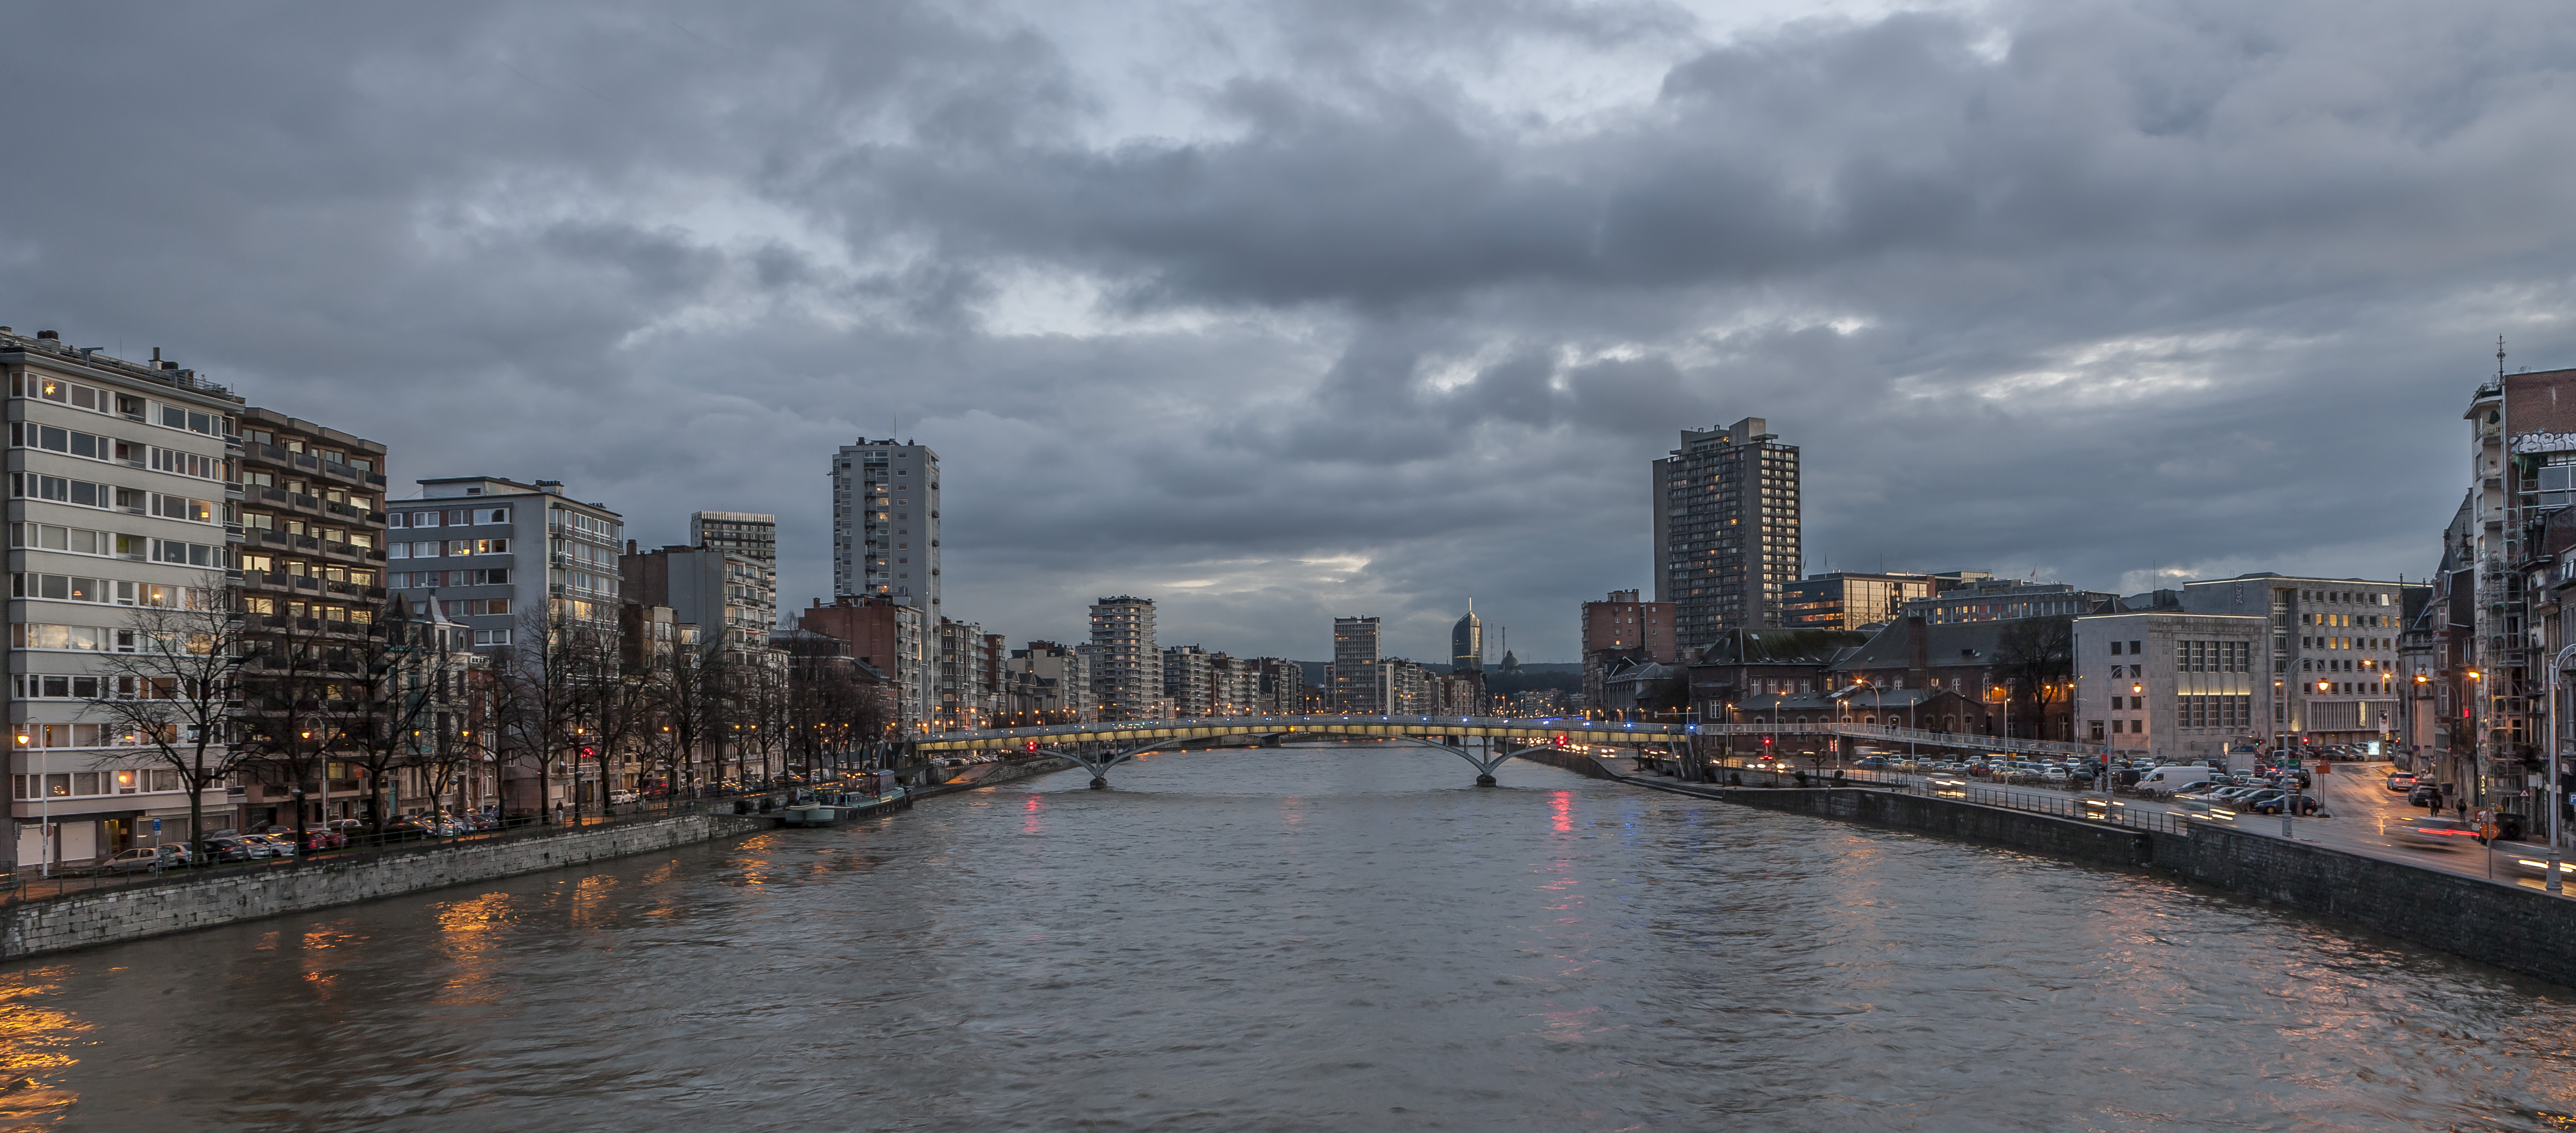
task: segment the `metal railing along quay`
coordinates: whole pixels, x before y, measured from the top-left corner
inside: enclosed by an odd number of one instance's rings
[[[515,820],[502,828],[452,835],[398,836],[353,834],[350,846],[272,858],[117,871],[91,866],[59,868],[50,876],[22,871],[0,876],[0,906],[106,890],[130,889],[272,872],[311,869],[411,855],[433,854],[456,849],[566,836],[613,826],[653,822],[697,813],[736,814],[740,804],[756,805],[776,791],[675,800],[661,805],[637,805],[633,813],[603,816],[597,814],[565,815],[559,821]]]
[[[1829,775],[1807,775],[1805,786],[1859,788],[1949,800],[2141,830],[2190,836],[2189,822],[2168,811],[2137,805],[2129,800],[2092,794],[2022,792],[1977,784],[1939,785],[1900,774],[1857,769],[1836,769]],[[1732,789],[1762,789],[1786,786],[1799,772],[1727,767],[1717,769],[1728,775],[1770,777],[1770,784],[1738,786]],[[1669,783],[1682,789],[1723,787],[1728,785],[1673,780]],[[1646,775],[1626,777],[1647,782]]]

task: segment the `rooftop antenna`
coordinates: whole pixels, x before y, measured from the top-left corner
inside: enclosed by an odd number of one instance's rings
[[[2504,336],[2498,335],[2498,349],[2496,355],[2498,363],[2497,375],[2500,384],[2505,377],[2506,353]]]

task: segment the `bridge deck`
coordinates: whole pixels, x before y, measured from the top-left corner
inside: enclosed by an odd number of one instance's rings
[[[937,734],[914,741],[914,749],[925,752],[987,750],[1088,742],[1145,742],[1240,735],[1443,736],[1521,739],[1547,743],[1562,737],[1569,743],[1598,744],[1666,743],[1681,740],[1700,727],[1696,725],[1619,723],[1568,718],[1519,718],[1321,715],[1281,715],[1056,725]]]

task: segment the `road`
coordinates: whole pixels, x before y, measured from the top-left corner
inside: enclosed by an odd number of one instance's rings
[[[2464,876],[2479,877],[2545,891],[2541,877],[2518,874],[2511,864],[2515,859],[2542,861],[2545,847],[2526,843],[2505,843],[2493,851],[2472,842],[2452,848],[2425,846],[2398,840],[2396,826],[2425,812],[2407,804],[2403,793],[2387,790],[2386,779],[2392,767],[2384,763],[2337,763],[2332,770],[2312,775],[2313,789],[2325,803],[2327,817],[2300,818],[2291,824],[2291,837],[2296,841]],[[2080,793],[2039,785],[2005,787],[1973,779],[1967,790],[1969,800],[2033,810],[2011,796],[2075,797]],[[2232,824],[2247,833],[2281,838],[2283,827],[2279,816],[2244,815]],[[2171,812],[2174,808],[2159,802],[2127,798],[2126,805],[2142,810]],[[1883,773],[1874,777],[1920,787],[1923,776]],[[1638,773],[1634,759],[1604,759],[1630,774]],[[1750,769],[1750,760],[1729,760],[1728,766]],[[2563,886],[2562,896],[2576,897],[2576,884]],[[1781,772],[1797,769],[1784,763]],[[2576,874],[2561,874],[2576,882]]]

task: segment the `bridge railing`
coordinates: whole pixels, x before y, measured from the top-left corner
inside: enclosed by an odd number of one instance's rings
[[[1489,734],[1501,730],[1517,734],[1561,733],[1582,735],[1586,742],[1601,742],[1602,736],[1630,736],[1649,742],[1679,739],[1698,729],[1699,725],[1590,720],[1564,717],[1443,717],[1410,715],[1300,714],[1082,723],[931,733],[905,737],[903,742],[916,747],[938,748],[942,745],[987,744],[1017,740],[1055,741],[1068,737],[1112,741],[1169,732],[1353,731],[1359,729],[1401,729],[1407,732]]]

